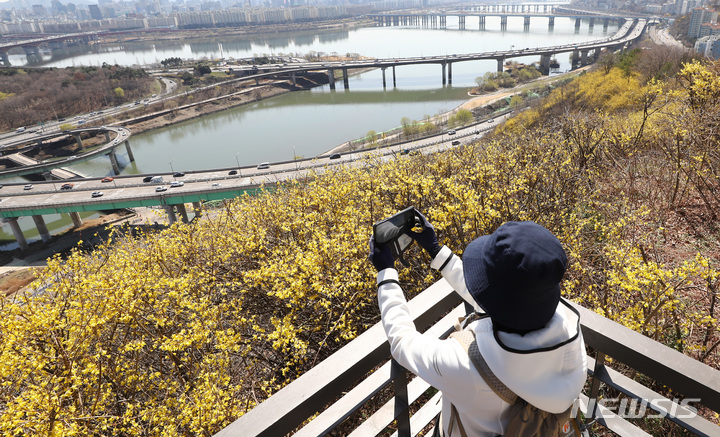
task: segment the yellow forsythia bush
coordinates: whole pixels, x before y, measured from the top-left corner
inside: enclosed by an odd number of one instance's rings
[[[256,196],[229,200],[221,210],[191,224],[176,224],[152,236],[120,231],[91,254],[74,253],[65,260],[52,259],[35,284],[36,293],[19,295],[0,303],[0,433],[4,435],[135,435],[150,436],[211,435],[378,321],[373,268],[366,258],[372,223],[412,204],[428,216],[442,241],[461,255],[466,244],[509,220],[533,220],[551,229],[565,245],[570,261],[564,294],[601,313],[707,362],[714,363],[712,343],[717,341],[717,321],[710,310],[718,280],[717,259],[698,245],[677,255],[664,250],[661,218],[678,204],[702,197],[700,180],[708,181],[715,162],[682,156],[674,160],[661,150],[680,140],[678,131],[660,128],[675,125],[686,103],[682,90],[624,80],[633,91],[646,86],[643,99],[633,99],[618,116],[604,106],[622,107],[611,94],[621,88],[620,80],[597,102],[585,90],[603,83],[591,74],[577,80],[573,93],[556,90],[545,108],[533,108],[533,129],[509,128],[482,144],[428,156],[399,156],[389,161],[372,156],[355,168],[328,168],[310,178],[288,183]],[[438,279],[428,271],[428,258],[415,247],[408,256],[412,266],[401,269],[401,279],[410,297]],[[582,97],[586,110],[550,119],[543,114]],[[702,179],[693,180],[687,173],[703,167]]]

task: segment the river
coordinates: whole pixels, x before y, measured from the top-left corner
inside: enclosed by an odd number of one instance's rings
[[[119,157],[123,174],[131,174],[215,168],[291,159],[295,156],[313,157],[346,141],[363,137],[371,130],[381,132],[399,126],[403,117],[417,120],[451,110],[468,99],[467,91],[475,85],[475,78],[498,68],[495,61],[454,62],[452,69],[453,85],[442,86],[441,67],[437,65],[396,67],[396,88],[392,87],[392,69],[386,71],[388,88],[383,90],[381,70],[374,70],[350,78],[348,90],[344,90],[341,82],[335,91],[324,86],[305,91],[295,92],[133,136],[130,141],[136,161],[129,164],[122,148]],[[62,53],[43,52],[43,65],[57,67],[110,64],[146,66],[171,57],[191,59],[245,58],[260,55],[301,55],[310,53],[339,54],[357,53],[362,56],[386,58],[483,52],[529,47],[550,46],[601,39],[615,34],[619,26],[614,22],[605,30],[602,25],[591,27],[586,20],[576,29],[574,19],[557,17],[551,30],[546,18],[533,18],[529,27],[524,29],[522,17],[509,17],[506,30],[502,31],[499,17],[487,17],[484,30],[479,29],[477,17],[468,17],[465,30],[459,28],[457,17],[449,16],[446,28],[426,28],[414,26],[368,27],[349,30],[309,31],[242,37],[220,37],[210,40],[170,41],[99,45]],[[108,157],[77,164],[72,167],[87,176],[103,176],[111,173]],[[71,226],[70,218],[63,216],[45,217],[52,232]],[[30,242],[34,241],[34,222],[28,217],[19,220]],[[557,57],[562,72],[570,69],[569,54],[564,54]],[[12,65],[25,65],[24,55],[11,54]],[[15,241],[9,229],[3,226],[0,240]],[[513,59],[525,63],[539,61],[539,56]]]

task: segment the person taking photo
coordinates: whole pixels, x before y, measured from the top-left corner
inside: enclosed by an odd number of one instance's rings
[[[549,230],[531,221],[507,222],[492,233],[476,239],[467,246],[460,260],[447,246],[439,246],[434,228],[422,214],[415,212],[423,228],[422,232],[406,231],[431,257],[431,268],[439,270],[455,291],[479,313],[480,317],[464,327],[473,335],[481,356],[490,372],[510,390],[532,407],[555,414],[567,412],[583,388],[587,374],[585,348],[579,324],[579,314],[561,298],[560,284],[567,266],[567,258],[561,243]],[[388,245],[378,244],[371,237],[369,259],[377,270],[378,302],[383,326],[389,342],[392,357],[408,370],[442,392],[441,418],[435,436],[498,436],[507,433],[512,406],[485,381],[461,344],[453,339],[440,339],[425,335],[416,330],[394,267],[395,259]]]

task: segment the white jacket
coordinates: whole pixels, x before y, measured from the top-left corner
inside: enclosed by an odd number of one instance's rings
[[[423,335],[416,330],[408,311],[407,302],[397,281],[399,273],[391,268],[378,272],[377,284],[390,280],[378,287],[378,299],[384,328],[389,341],[392,355],[400,364],[442,392],[442,423],[445,436],[461,436],[456,424],[452,430],[447,429],[450,415],[450,403],[455,405],[468,436],[495,436],[503,434],[507,426],[509,405],[498,397],[485,382],[458,341],[451,339],[445,340]],[[568,409],[581,391],[587,376],[587,366],[584,343],[579,328],[579,315],[561,303],[552,319],[544,328],[524,335],[499,332],[496,340],[490,319],[486,318],[470,323],[467,328],[474,331],[480,352],[495,375],[516,394],[538,408],[555,413],[560,413]],[[464,280],[462,261],[444,246],[431,264],[432,269],[440,269],[448,284],[478,311],[482,311],[467,290]]]

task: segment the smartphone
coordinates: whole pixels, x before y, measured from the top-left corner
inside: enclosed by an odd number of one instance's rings
[[[386,244],[390,245],[393,255],[396,259],[400,259],[403,264],[407,266],[408,264],[403,257],[403,253],[414,241],[411,237],[405,234],[405,232],[412,229],[421,222],[416,214],[417,210],[413,207],[409,207],[397,213],[390,217],[373,224],[373,232],[375,240],[377,244]]]

